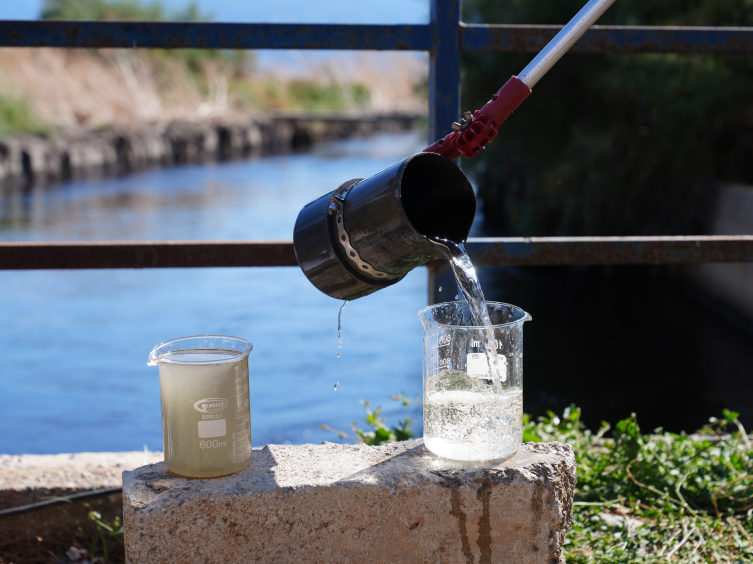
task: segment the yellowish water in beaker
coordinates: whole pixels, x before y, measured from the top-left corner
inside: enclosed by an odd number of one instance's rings
[[[159,361],[165,460],[168,470],[180,475],[192,477],[213,477],[231,474],[241,470],[247,466],[251,457],[251,441],[248,357],[244,356],[240,360],[222,363],[227,359],[237,357],[238,351],[208,350],[177,350],[163,355]],[[200,364],[203,362],[219,362],[219,364]]]

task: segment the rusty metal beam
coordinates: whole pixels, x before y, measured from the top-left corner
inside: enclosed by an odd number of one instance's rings
[[[753,235],[738,236],[639,236],[617,237],[543,237],[521,238],[478,238],[469,240],[467,249],[476,266],[515,265],[524,266],[563,265],[619,265],[642,264],[695,264],[715,262],[753,262]]]
[[[466,245],[476,267],[507,265],[534,266],[672,264],[696,264],[716,262],[753,262],[753,235],[734,236],[566,237],[534,238],[471,238]],[[0,243],[0,270],[148,268],[244,267],[297,266],[291,241],[185,241],[147,242],[21,242]],[[445,265],[444,261],[436,261],[435,268]]]
[[[42,242],[0,243],[0,270],[154,268],[237,267],[264,267],[297,266],[292,241],[163,241],[119,242]]]

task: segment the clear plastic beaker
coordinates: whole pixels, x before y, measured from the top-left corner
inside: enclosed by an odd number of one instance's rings
[[[482,461],[498,459],[512,454],[522,445],[522,369],[523,323],[531,319],[530,315],[518,307],[503,303],[487,302],[492,328],[469,326],[472,316],[467,302],[449,302],[426,307],[418,313],[424,329],[423,354],[424,445],[432,452],[444,458],[465,461]],[[487,349],[496,349],[498,373],[495,377],[491,372]],[[493,347],[486,347],[493,334]]]
[[[167,469],[179,475],[190,477],[215,477],[231,474],[245,468],[251,460],[251,435],[248,356],[252,349],[252,344],[241,338],[211,335],[179,338],[164,342],[154,348],[149,356],[148,365],[159,367],[162,410],[164,455]]]

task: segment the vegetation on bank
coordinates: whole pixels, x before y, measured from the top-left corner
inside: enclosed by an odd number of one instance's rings
[[[337,111],[366,108],[371,104],[371,89],[365,84],[345,82],[326,72],[314,79],[282,79],[272,76],[263,76],[256,70],[254,56],[250,51],[186,49],[167,50],[151,49],[147,50],[98,50],[76,51],[73,55],[92,58],[91,75],[77,77],[81,82],[96,83],[108,80],[126,80],[123,85],[104,84],[102,91],[127,88],[129,80],[145,91],[156,92],[164,109],[185,108],[185,114],[214,115],[221,111],[262,112],[272,110]],[[171,21],[210,21],[213,15],[201,12],[193,2],[178,10],[169,10],[160,2],[144,2],[137,0],[45,0],[39,16],[44,19]],[[2,77],[4,84],[0,85],[0,135],[7,136],[22,134],[52,134],[57,127],[41,117],[32,96],[27,96],[6,77]],[[50,106],[50,100],[67,92],[63,90],[44,99],[42,103]],[[109,123],[86,123],[82,127],[101,128]],[[106,78],[98,69],[113,69]],[[34,59],[18,64],[37,64]],[[33,92],[35,85],[25,87],[28,92]],[[14,64],[11,57],[6,64]]]
[[[52,131],[51,126],[39,122],[34,116],[26,101],[6,96],[0,95],[0,136],[8,136],[20,134],[30,134],[49,135]]]
[[[221,81],[225,81],[225,95],[230,95],[230,102],[241,108],[263,110],[273,109],[320,110],[341,110],[366,106],[370,100],[370,89],[363,84],[342,84],[331,78],[318,82],[307,80],[292,80],[282,84],[275,79],[253,77],[254,59],[249,51],[188,50],[152,50],[146,52],[158,69],[165,66],[166,61],[178,59],[184,61],[193,81],[207,95],[223,87],[212,83],[211,77],[222,76]],[[202,13],[193,1],[177,11],[169,11],[159,1],[145,2],[138,0],[46,0],[40,17],[46,19],[127,20],[150,21],[211,21],[212,13]]]
[[[535,86],[533,93],[500,129],[500,133],[484,153],[464,166],[476,171],[488,234],[521,236],[657,234],[686,234],[706,232],[716,181],[753,182],[753,98],[753,58],[741,56],[618,54],[568,54]],[[753,26],[753,3],[728,0],[669,1],[663,2],[616,2],[597,23],[607,25]],[[465,22],[532,24],[565,24],[582,6],[582,0],[513,0],[502,3],[495,0],[467,0],[463,6]],[[468,54],[463,57],[463,109],[479,109],[510,75],[519,73],[531,60],[532,54]]]

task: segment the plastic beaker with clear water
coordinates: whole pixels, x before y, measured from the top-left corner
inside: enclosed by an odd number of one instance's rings
[[[531,316],[520,308],[504,303],[486,302],[492,324],[491,328],[470,325],[472,317],[468,302],[451,302],[429,306],[418,313],[424,329],[423,352],[424,445],[437,456],[462,461],[483,461],[503,458],[516,452],[522,443],[523,389],[523,323],[530,320]],[[490,368],[494,363],[496,354],[496,375]]]
[[[170,472],[189,477],[215,477],[235,473],[246,467],[251,459],[251,433],[248,356],[252,349],[252,344],[241,338],[211,335],[179,338],[164,342],[154,348],[149,356],[148,365],[159,367],[165,464]]]

